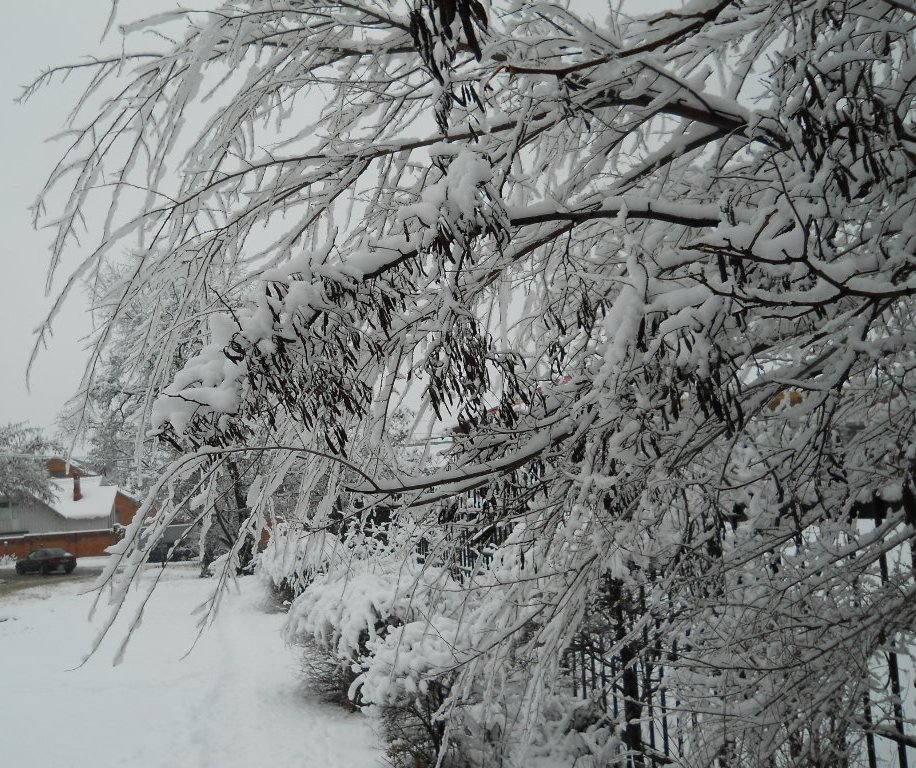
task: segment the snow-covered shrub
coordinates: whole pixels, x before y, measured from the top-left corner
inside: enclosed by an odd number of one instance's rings
[[[339,537],[325,531],[314,532],[306,536],[299,530],[292,528],[285,522],[278,522],[272,530],[266,547],[258,556],[257,571],[279,602],[289,605],[307,586],[313,574],[326,571],[341,560],[344,552],[343,545]]]
[[[380,712],[390,760],[394,766],[434,766],[441,755],[443,767],[484,768],[495,765],[516,768],[543,768],[572,765],[590,768],[613,765],[616,756],[624,766],[626,748],[618,733],[619,726],[595,702],[575,698],[565,693],[548,689],[533,711],[526,693],[531,673],[522,653],[511,663],[509,654],[501,678],[490,688],[463,689],[458,696],[452,688],[462,685],[457,672],[473,654],[463,625],[451,617],[436,616],[389,628],[386,634],[371,641],[361,662],[362,671],[351,687],[364,702],[371,702]]]
[[[460,665],[465,655],[460,650],[459,623],[450,617],[438,616],[427,619],[421,619],[397,626],[387,626],[387,633],[377,635],[367,643],[367,650],[361,661],[362,670],[353,687],[365,701],[377,704],[398,705],[427,693],[431,680],[440,680]]]
[[[391,629],[429,614],[450,591],[441,588],[451,580],[448,574],[440,570],[409,563],[400,568],[395,560],[390,558],[378,560],[355,560],[329,567],[328,571],[316,575],[292,604],[285,631],[288,642],[308,642],[349,674],[341,676],[341,683],[346,682],[347,695],[357,672],[366,670],[375,649],[383,646]]]
[[[351,667],[329,652],[320,644],[310,638],[305,638],[301,641],[300,670],[303,678],[304,688],[308,696],[316,696],[326,703],[338,706],[349,711],[358,711],[362,708],[350,698],[350,689],[356,674]]]
[[[460,588],[445,571],[423,566],[414,562],[399,563],[395,558],[355,559],[330,567],[327,572],[316,575],[291,607],[285,631],[288,641],[311,637],[337,657],[350,663],[356,663],[378,639],[386,637],[388,628],[410,622],[433,611],[452,595],[460,599]]]
[[[386,739],[390,745],[388,754],[393,764],[398,766],[435,765],[440,752],[454,756],[454,744],[443,750],[447,738],[445,720],[440,711],[447,700],[461,655],[459,649],[459,623],[442,615],[388,627],[386,633],[377,635],[369,641],[359,664],[361,672],[351,685],[351,696],[380,709]],[[454,765],[468,765],[467,761],[463,759]]]
[[[535,727],[525,731],[524,742],[516,741],[509,763],[527,768],[552,768],[556,766],[575,766],[579,768],[602,768],[615,765],[624,766],[628,764],[624,753],[626,748],[605,713],[592,701],[573,698],[567,695],[556,694],[546,697],[542,702]]]
[[[368,706],[378,713],[389,748],[388,757],[392,765],[412,768],[435,765],[441,750],[447,759],[442,765],[471,765],[456,739],[450,741],[444,713],[457,669],[466,656],[461,651],[461,623],[452,616],[459,616],[463,604],[477,596],[454,580],[447,570],[410,561],[402,562],[390,556],[342,563],[314,577],[291,607],[286,627],[287,640],[306,644],[304,670],[312,677],[314,688],[328,700]]]
[[[293,589],[288,583],[281,586],[293,599],[285,630],[287,642],[303,645],[302,667],[311,689],[326,701],[349,707],[355,705],[350,695],[351,686],[356,677],[356,662],[369,634],[384,625],[381,601],[373,601],[371,591],[373,580],[371,574],[361,574],[342,591],[328,574],[319,575],[296,597]]]

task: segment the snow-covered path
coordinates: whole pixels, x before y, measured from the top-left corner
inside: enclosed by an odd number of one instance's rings
[[[191,612],[207,595],[214,581],[198,579],[190,568],[169,569],[153,595],[121,665],[112,666],[117,640],[123,635],[123,616],[96,656],[75,670],[98,628],[86,620],[92,597],[79,593],[87,583],[56,582],[49,576],[46,583],[0,598],[0,729],[5,764],[31,765],[38,756],[42,765],[131,766],[146,768],[230,768],[263,765],[275,768],[345,768],[380,765],[382,753],[369,720],[360,714],[349,714],[311,698],[299,672],[299,653],[284,645],[279,633],[284,615],[267,611],[260,584],[253,578],[240,579],[241,594],[228,596],[214,625],[206,631],[191,654],[184,658],[197,632]]]

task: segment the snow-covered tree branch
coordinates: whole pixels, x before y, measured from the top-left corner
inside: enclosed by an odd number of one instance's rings
[[[299,502],[286,510],[268,551],[288,577],[321,571],[316,589],[344,589],[348,571],[416,561],[417,546],[434,547],[421,574],[384,582],[419,601],[354,651],[366,699],[392,697],[381,677],[401,675],[397,647],[430,648],[423,675],[442,685],[441,722],[496,728],[507,759],[521,759],[510,723],[534,722],[562,687],[564,654],[580,634],[598,633],[628,707],[589,749],[607,759],[653,761],[662,676],[684,765],[834,764],[883,732],[908,740],[898,695],[877,680],[876,658],[902,653],[916,626],[912,546],[916,516],[916,256],[915,12],[907,4],[882,0],[695,0],[644,16],[634,3],[592,20],[556,4],[451,0],[405,3],[253,1],[207,13],[188,10],[128,26],[125,40],[146,40],[138,53],[96,62],[44,195],[67,197],[53,216],[52,275],[74,243],[91,200],[104,198],[110,213],[89,230],[94,243],[61,292],[116,265],[121,276],[94,297],[108,318],[98,335],[100,352],[124,313],[137,313],[128,345],[150,375],[143,414],[158,437],[186,455],[172,466],[200,487],[195,499],[167,500],[168,478],[159,483],[159,520],[212,499],[226,456],[263,456],[247,495],[243,538],[276,520],[272,496],[295,467]],[[463,581],[449,570],[459,544],[497,527],[509,537]],[[418,413],[406,442],[419,444],[423,459],[406,467],[388,437],[388,419],[404,404]],[[381,509],[392,518],[384,546],[369,545],[359,522]],[[445,435],[452,445],[436,467],[431,438]],[[478,510],[454,501],[471,490],[487,500]],[[323,605],[328,594],[306,591],[302,605]]]
[[[39,430],[20,423],[0,425],[0,499],[8,504],[30,503],[36,499],[43,501],[52,501],[56,498],[49,479],[47,467],[47,455],[53,448],[51,442],[45,438]]]

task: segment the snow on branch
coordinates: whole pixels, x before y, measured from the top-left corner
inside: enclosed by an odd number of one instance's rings
[[[907,3],[880,0],[692,0],[676,10],[644,15],[613,9],[596,21],[551,3],[428,0],[406,5],[257,1],[147,21],[124,31],[168,30],[155,54],[96,63],[64,149],[34,211],[53,228],[51,276],[88,229],[90,239],[38,339],[76,283],[93,279],[105,320],[83,389],[90,392],[104,347],[123,345],[145,378],[142,414],[149,435],[182,457],[156,489],[157,530],[208,487],[200,516],[230,498],[239,532],[224,564],[230,569],[266,528],[276,532],[262,559],[273,583],[295,587],[323,618],[297,613],[294,630],[319,637],[359,668],[365,696],[399,706],[423,685],[441,695],[427,725],[456,750],[462,732],[477,734],[512,765],[561,743],[605,765],[632,754],[684,764],[836,764],[873,738],[910,739],[898,695],[873,670],[892,643],[896,655],[916,630],[911,561],[916,501],[916,129],[913,106],[915,16]],[[605,709],[577,731],[564,698],[571,683]],[[351,575],[363,609],[335,604]],[[135,574],[144,553],[133,532],[123,553]],[[386,573],[384,594],[367,592],[372,573]]]

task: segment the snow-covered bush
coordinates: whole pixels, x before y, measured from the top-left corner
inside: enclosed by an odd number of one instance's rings
[[[440,709],[446,699],[457,661],[454,648],[428,620],[462,597],[463,591],[445,570],[422,566],[416,562],[400,563],[390,556],[367,559],[354,559],[329,566],[326,572],[315,575],[291,606],[285,630],[288,641],[306,644],[305,671],[314,677],[313,685],[329,700],[340,702],[346,700],[378,711],[389,745],[389,757],[395,766],[434,766],[444,739],[445,723]],[[455,631],[457,622],[443,618]]]
[[[305,589],[315,574],[325,572],[340,564],[346,553],[340,537],[328,531],[319,531],[305,536],[300,529],[281,521],[275,524],[270,531],[270,537],[264,551],[258,554],[257,572],[282,602],[289,605]]]
[[[467,651],[461,652],[460,626],[452,617],[434,615],[395,626],[389,625],[385,634],[376,634],[368,640],[366,650],[359,662],[362,670],[354,685],[354,690],[364,701],[381,705],[399,705],[427,694],[431,683],[450,678],[466,659]]]
[[[415,562],[401,563],[390,556],[369,559],[353,558],[328,569],[325,573],[316,575],[291,606],[285,630],[287,639],[292,641],[305,636],[313,638],[340,659],[350,664],[357,663],[373,648],[388,637],[388,630],[430,615],[450,602],[461,600],[463,592],[445,571],[421,566]]]

